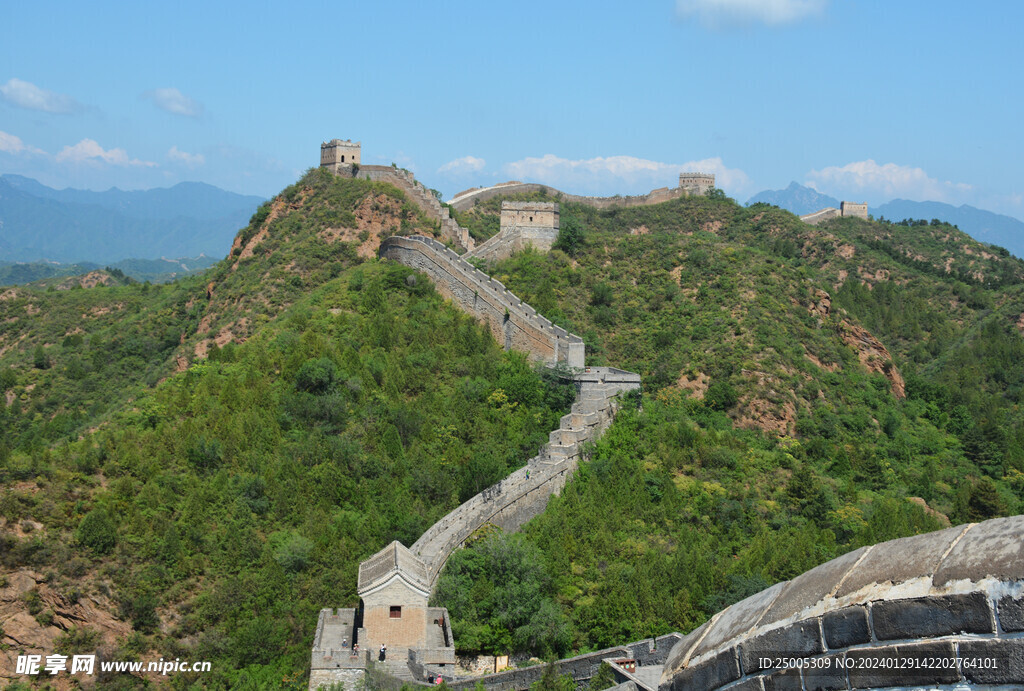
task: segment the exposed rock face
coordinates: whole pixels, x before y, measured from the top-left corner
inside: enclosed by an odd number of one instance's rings
[[[72,629],[88,629],[98,633],[98,647],[113,647],[128,636],[132,630],[130,624],[118,620],[112,615],[113,603],[99,595],[82,596],[73,602],[48,584],[43,575],[28,569],[22,569],[5,576],[7,586],[0,589],[0,671],[0,686],[5,686],[4,681],[25,677],[16,674],[17,657],[21,653],[46,655],[54,653],[56,645],[62,636]],[[52,622],[48,625],[41,624],[29,611],[27,601],[35,592],[41,612],[52,612]]]
[[[892,361],[891,355],[885,346],[875,337],[861,326],[853,324],[843,318],[839,323],[839,333],[844,342],[855,350],[862,365],[870,372],[883,374],[889,381],[894,395],[899,398],[905,398],[905,381]],[[823,320],[832,313],[832,301],[830,295],[822,290],[817,290],[811,303],[808,307],[808,311]],[[813,356],[809,356],[814,361]]]
[[[853,325],[844,320],[841,325],[841,336],[845,342],[855,350],[862,365],[870,372],[881,373],[889,380],[893,393],[899,398],[905,398],[905,383],[902,376],[892,361],[891,355],[882,343],[865,329],[857,325]]]

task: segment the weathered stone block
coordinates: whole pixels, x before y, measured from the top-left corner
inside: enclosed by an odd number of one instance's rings
[[[838,599],[876,583],[887,583],[898,584],[918,577],[931,575],[939,564],[942,556],[953,542],[964,530],[960,527],[916,536],[898,539],[872,546],[862,561],[853,568],[835,594]]]
[[[1024,684],[1024,640],[1019,639],[999,640],[964,641],[959,644],[960,666],[965,678],[970,682],[980,684],[1006,685],[1011,684]]]
[[[860,548],[816,567],[793,579],[768,610],[759,624],[766,625],[788,618],[818,603],[835,589],[845,575],[850,571],[868,548]]]
[[[808,691],[827,691],[844,690],[848,688],[847,681],[847,672],[844,664],[846,657],[846,653],[838,653],[830,655],[822,656],[814,660],[822,664],[816,667],[808,666],[803,669],[804,688]]]
[[[993,633],[994,629],[987,594],[979,592],[965,595],[957,595],[877,602],[872,605],[872,620],[876,637],[881,640],[901,639],[947,635],[957,633]]]
[[[776,672],[763,678],[762,680],[766,691],[802,691],[803,686],[799,669],[790,669],[788,670]]]
[[[822,617],[822,625],[825,641],[829,649],[837,649],[868,642],[870,638],[870,633],[866,607],[858,606],[845,608],[827,613]]]
[[[683,670],[672,679],[672,691],[709,691],[739,679],[740,673],[737,652],[735,648],[730,648],[697,665]]]
[[[787,583],[780,583],[749,597],[724,610],[712,626],[706,637],[694,650],[693,655],[698,656],[714,650],[742,633],[751,629],[760,618],[763,613],[774,601]]]
[[[1024,631],[1024,596],[1019,597],[1005,596],[998,601],[998,615],[1003,631],[1010,632],[1017,632]]]
[[[733,686],[729,687],[729,691],[764,691],[764,687],[762,681],[762,677],[751,677],[740,682]]]
[[[1024,578],[1024,516],[1015,516],[1010,518],[995,519],[973,526],[955,546],[936,571],[933,580],[935,585],[942,586],[951,581],[962,580],[978,581],[988,577],[996,577],[1002,580],[1016,580]]]
[[[847,652],[849,681],[851,688],[864,689],[951,683],[959,681],[959,673],[954,665],[950,667],[924,665],[927,660],[951,660],[955,654],[952,641],[851,650]]]
[[[792,657],[800,658],[818,654],[823,651],[823,647],[818,619],[814,618],[765,633],[741,644],[740,655],[743,671],[748,674],[772,666],[760,664],[763,658]]]

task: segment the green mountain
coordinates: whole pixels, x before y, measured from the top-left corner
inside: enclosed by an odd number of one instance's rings
[[[410,545],[435,520],[531,457],[572,401],[573,388],[496,345],[488,331],[441,300],[424,275],[374,257],[379,240],[393,234],[434,234],[439,227],[392,186],[313,171],[256,211],[224,260],[204,274],[162,285],[114,284],[67,291],[25,286],[0,290],[0,517],[0,558],[11,594],[0,617],[5,646],[101,651],[112,659],[172,657],[213,661],[214,673],[177,680],[213,688],[263,688],[306,674],[318,608],[354,605],[357,563],[395,538]],[[1024,449],[1019,362],[1024,354],[1024,264],[945,225],[912,227],[840,218],[813,228],[774,206],[741,207],[719,193],[647,207],[603,210],[563,203],[561,251],[524,253],[485,268],[544,315],[586,338],[590,362],[632,369],[644,375],[644,394],[632,397],[564,492],[518,536],[484,535],[451,558],[435,597],[450,608],[457,644],[466,651],[561,653],[694,627],[723,606],[859,545],[1024,509]]]

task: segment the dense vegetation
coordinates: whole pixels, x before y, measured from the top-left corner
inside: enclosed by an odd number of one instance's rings
[[[558,651],[611,645],[673,630],[689,630],[732,602],[863,544],[1024,510],[1024,421],[1021,417],[1024,293],[1024,265],[996,248],[982,246],[946,224],[907,228],[846,219],[817,230],[766,204],[745,209],[717,195],[642,208],[603,211],[563,204],[562,227],[583,227],[583,243],[573,255],[524,253],[491,267],[492,273],[551,319],[586,337],[590,360],[633,369],[645,375],[642,403],[623,412],[562,495],[513,542],[497,536],[452,557],[437,596],[451,607],[458,645],[484,651],[539,649],[523,640],[509,608],[505,573],[487,565],[489,556],[500,549],[544,575],[523,608],[537,610],[555,601],[561,610],[542,645]],[[879,336],[892,352],[869,340]]]
[[[42,574],[23,604],[42,628],[54,622],[53,592],[73,603],[87,597],[131,628],[117,638],[86,625],[61,634],[61,649],[104,647],[110,657],[208,659],[215,669],[201,681],[211,687],[260,688],[305,671],[319,607],[354,605],[357,563],[395,538],[409,545],[436,519],[534,454],[571,400],[571,390],[498,348],[487,331],[443,302],[423,276],[366,256],[375,239],[395,233],[431,233],[438,228],[392,187],[312,171],[255,214],[228,257],[206,274],[161,286],[126,284],[58,291],[26,286],[0,292],[0,564]],[[1024,422],[1021,418],[1024,293],[1024,265],[946,225],[906,226],[841,219],[816,229],[767,204],[744,208],[717,194],[642,208],[606,210],[563,204],[559,248],[546,255],[526,251],[487,269],[543,314],[586,338],[589,362],[638,370],[645,381],[558,499],[518,536],[485,530],[449,560],[435,599],[451,608],[457,645],[466,650],[560,654],[693,627],[724,606],[857,546],[1024,509]],[[501,199],[478,212],[482,238]]]

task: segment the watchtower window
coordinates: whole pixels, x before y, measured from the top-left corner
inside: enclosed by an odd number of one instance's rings
[[[343,154],[341,157],[341,162],[344,163],[345,161],[345,157]]]
[[[390,618],[401,618],[401,606],[391,606],[389,614]]]
[[[533,221],[533,217],[531,215],[529,218],[530,223],[531,222]]]

